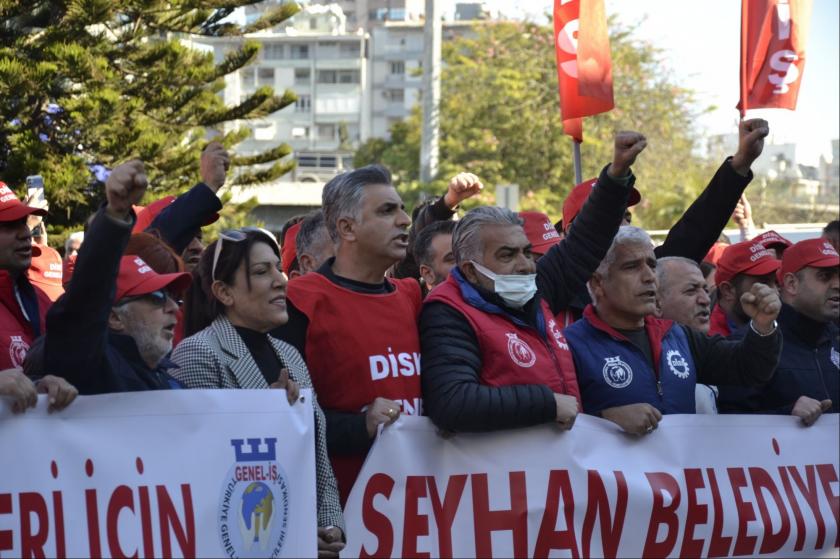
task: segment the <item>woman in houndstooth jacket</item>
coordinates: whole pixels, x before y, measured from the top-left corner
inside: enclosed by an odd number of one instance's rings
[[[270,330],[288,321],[285,296],[287,281],[281,270],[279,249],[273,237],[259,229],[248,229],[227,231],[205,250],[193,275],[193,283],[186,305],[186,337],[175,349],[171,358],[179,367],[172,374],[188,388],[286,388],[292,401],[296,400],[298,387],[312,388],[306,365],[297,350],[290,345],[269,335]],[[344,522],[335,478],[326,451],[325,418],[313,392],[313,406],[315,411],[319,557],[337,557],[344,544]]]

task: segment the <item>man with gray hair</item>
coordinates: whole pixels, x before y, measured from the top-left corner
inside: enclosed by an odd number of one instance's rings
[[[571,429],[580,408],[579,393],[571,353],[554,317],[585,287],[585,282],[600,262],[619,226],[634,179],[630,167],[646,144],[645,137],[632,131],[617,134],[613,162],[603,169],[598,183],[566,239],[555,245],[536,263],[530,242],[523,229],[523,219],[509,210],[496,207],[480,207],[469,212],[456,224],[451,242],[456,264],[447,278],[428,295],[419,321],[424,370],[421,378],[425,410],[436,425],[447,432],[500,430],[556,422],[562,430]]]
[[[672,256],[657,259],[656,271],[658,290],[658,296],[657,300],[660,317],[685,325],[704,333],[708,333],[711,301],[706,284],[698,263],[693,260],[684,257]]]
[[[710,338],[703,333],[665,319],[655,317],[657,301],[656,260],[651,239],[642,229],[626,225],[620,229],[606,255],[587,285],[594,302],[585,309],[583,318],[564,331],[574,358],[583,405],[587,412],[613,421],[629,434],[640,435],[653,431],[664,414],[696,412],[695,387],[697,382],[718,385],[734,384],[757,385],[770,380],[779,358],[781,339],[775,320],[782,306],[777,292],[767,285],[756,284],[741,298],[741,304],[750,318],[749,331],[742,341],[728,341],[718,336]]]
[[[406,256],[410,219],[385,167],[371,165],[335,177],[325,185],[322,197],[324,224],[335,249],[335,256],[327,259],[317,270],[294,279],[288,286],[288,323],[271,333],[296,347],[304,357],[327,419],[327,443],[341,498],[344,505],[380,424],[391,424],[403,413],[420,415],[422,411],[420,384],[420,348],[416,322],[421,303],[420,287],[414,279],[389,279],[384,276],[388,269]]]
[[[317,210],[309,215],[301,221],[299,230],[295,238],[299,275],[304,275],[317,270],[331,257],[335,256],[333,242],[326,228],[323,211]]]

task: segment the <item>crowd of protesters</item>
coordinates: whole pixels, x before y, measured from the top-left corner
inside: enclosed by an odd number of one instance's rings
[[[480,206],[455,219],[461,203],[484,189],[479,177],[465,172],[453,177],[444,196],[427,200],[408,214],[387,170],[376,164],[338,175],[324,186],[322,209],[290,221],[278,237],[256,226],[226,231],[205,247],[201,228],[217,220],[230,157],[219,143],[209,143],[201,155],[201,182],[177,198],[168,197],[140,207],[148,185],[142,161],[131,161],[114,168],[105,185],[105,201],[82,233],[69,236],[63,257],[45,244],[44,208],[24,203],[0,182],[0,395],[10,397],[15,412],[34,406],[39,392],[48,394],[50,411],[65,407],[79,394],[194,388],[281,388],[294,405],[302,388],[314,388],[319,554],[335,557],[345,542],[342,507],[379,429],[405,414],[429,416],[444,436],[552,423],[562,432],[573,428],[578,413],[592,414],[614,422],[630,436],[644,436],[657,428],[664,414],[719,413],[791,414],[810,426],[824,413],[840,411],[840,289],[837,220],[827,225],[822,238],[793,243],[771,231],[756,237],[745,192],[770,127],[756,118],[740,123],[738,151],[726,160],[658,247],[632,220],[631,208],[642,200],[631,167],[647,146],[643,134],[618,132],[612,158],[597,177],[572,189],[556,225],[546,214]],[[743,235],[735,245],[722,242],[722,230],[732,217]]]

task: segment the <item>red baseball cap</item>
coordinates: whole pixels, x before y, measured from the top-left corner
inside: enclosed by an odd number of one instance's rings
[[[38,287],[47,294],[51,301],[55,301],[64,293],[63,284],[63,266],[60,254],[54,249],[48,246],[41,246],[39,255],[33,255],[27,275],[31,283]]]
[[[281,259],[283,272],[288,276],[290,272],[297,255],[296,246],[296,236],[301,227],[301,222],[298,222],[287,229],[285,234],[281,251]]]
[[[158,274],[139,257],[135,255],[122,256],[117,283],[115,302],[130,296],[144,295],[165,288],[177,293],[183,292],[191,284],[191,274],[185,272],[181,273]]]
[[[773,230],[769,230],[751,239],[753,242],[757,242],[768,248],[780,247],[783,251],[794,244]]]
[[[145,207],[139,206],[133,206],[136,216],[136,221],[131,234],[143,232],[151,225],[154,220],[162,211],[176,200],[176,197],[170,195],[155,201]],[[216,222],[220,217],[218,213],[214,213],[202,226],[209,225]]]
[[[719,242],[715,242],[703,260],[711,263],[716,266],[721,257],[723,253],[730,245],[725,243]]]
[[[47,211],[43,209],[25,205],[19,200],[17,196],[4,182],[0,181],[0,222],[14,222],[31,215],[47,216]]]
[[[731,280],[739,274],[746,274],[756,276],[761,276],[776,272],[782,264],[776,257],[774,251],[757,242],[751,241],[744,241],[729,246],[724,250],[717,263],[717,268],[715,274],[715,283],[720,284]]]
[[[546,254],[550,248],[561,241],[560,237],[550,219],[546,214],[539,212],[519,212],[519,216],[524,220],[523,228],[526,236],[531,244],[533,252],[540,254]]]
[[[840,256],[830,243],[823,238],[805,240],[798,242],[785,251],[782,261],[781,269],[782,277],[788,273],[795,273],[805,267],[814,267],[819,268],[836,267],[840,266]]]
[[[563,221],[564,229],[568,230],[572,222],[582,208],[589,195],[597,183],[597,178],[592,178],[581,183],[575,186],[563,202]],[[630,207],[639,203],[641,199],[641,194],[634,186],[630,193],[627,206]]]

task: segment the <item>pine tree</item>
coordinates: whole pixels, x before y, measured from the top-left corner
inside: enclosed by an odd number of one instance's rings
[[[219,60],[184,43],[191,36],[238,36],[279,25],[300,9],[293,1],[267,10],[258,20],[243,27],[226,21],[236,8],[256,4],[259,0],[0,0],[0,180],[21,191],[26,175],[43,174],[50,206],[51,224],[57,232],[81,222],[98,204],[102,190],[96,183],[96,169],[109,168],[133,156],[144,160],[151,185],[147,200],[182,191],[199,181],[200,152],[211,132],[221,132],[225,122],[263,117],[295,102],[296,98],[290,90],[278,95],[269,87],[261,87],[236,106],[227,107],[220,96],[225,76],[254,61],[260,48],[256,42],[246,40]],[[292,148],[284,144],[260,154],[233,158],[232,184],[268,182],[290,171],[294,163],[287,160]],[[251,134],[246,127],[237,127],[216,138],[230,149]]]

